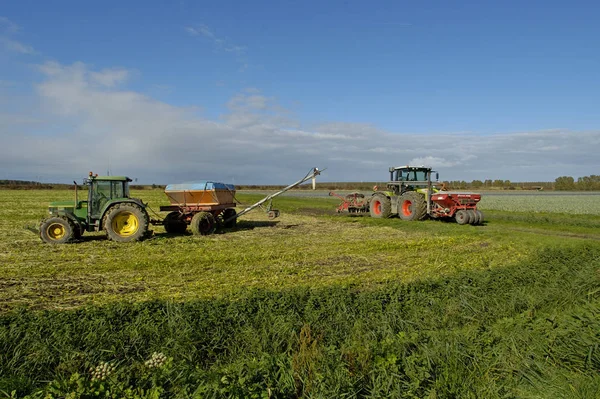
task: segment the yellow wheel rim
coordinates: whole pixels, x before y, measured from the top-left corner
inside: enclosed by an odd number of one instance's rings
[[[138,230],[139,226],[139,222],[137,216],[130,212],[121,212],[113,218],[111,225],[113,231],[120,236],[124,237],[128,237],[134,235]]]
[[[64,226],[62,224],[58,223],[51,223],[47,228],[47,236],[53,240],[59,240],[63,238],[66,234],[66,230]]]

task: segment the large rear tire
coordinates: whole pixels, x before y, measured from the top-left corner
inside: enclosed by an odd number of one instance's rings
[[[70,220],[65,217],[53,216],[42,221],[40,225],[40,236],[43,241],[50,244],[63,244],[71,241],[74,237],[75,226]]]
[[[149,219],[145,210],[138,205],[133,203],[120,203],[110,207],[103,219],[103,227],[106,232],[109,239],[118,242],[129,242],[138,241],[144,238],[148,231]]]
[[[457,223],[461,225],[468,224],[470,221],[470,214],[465,210],[458,210],[455,215],[455,219]]]
[[[423,195],[413,191],[409,191],[401,195],[398,200],[398,214],[401,219],[408,221],[421,220],[425,218],[427,213],[427,205],[425,199]]]
[[[390,217],[391,213],[391,203],[390,199],[386,196],[382,194],[374,194],[371,199],[369,206],[370,216],[374,218],[386,218]]]
[[[187,228],[187,224],[182,220],[180,212],[172,212],[167,215],[163,221],[163,225],[167,233],[182,234],[186,232]]]
[[[209,235],[215,232],[216,228],[216,222],[214,217],[211,213],[207,212],[197,212],[193,217],[190,224],[191,229],[194,234],[199,235]]]

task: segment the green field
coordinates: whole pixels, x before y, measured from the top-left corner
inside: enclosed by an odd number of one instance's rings
[[[335,215],[336,199],[283,197],[276,202],[283,216],[271,222],[259,210],[241,218],[236,228],[209,236],[170,235],[157,226],[151,239],[130,245],[107,241],[101,233],[85,235],[80,242],[59,246],[46,245],[26,227],[36,226],[45,214],[47,201],[72,198],[72,191],[0,191],[0,397],[228,397],[285,398],[304,397],[511,398],[600,397],[600,211],[597,196],[563,196],[564,202],[535,195],[525,199],[500,195],[481,201],[488,222],[483,226],[465,226],[437,221],[407,222]],[[167,202],[161,190],[134,191],[154,209]],[[240,201],[250,204],[261,196],[239,194]]]

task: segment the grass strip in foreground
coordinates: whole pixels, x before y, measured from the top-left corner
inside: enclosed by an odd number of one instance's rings
[[[280,291],[251,290],[241,297],[175,303],[162,301],[117,304],[66,311],[40,311],[16,310],[0,316],[0,394],[16,397],[261,397],[284,398],[307,397],[450,397],[473,398],[528,397],[597,397],[600,393],[600,248],[586,242],[558,249],[546,248],[513,267],[461,272],[454,276],[409,283],[387,283],[361,291],[355,287],[299,288]]]

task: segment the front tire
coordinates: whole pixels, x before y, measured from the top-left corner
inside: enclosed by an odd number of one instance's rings
[[[424,219],[427,213],[427,205],[423,195],[413,191],[408,191],[410,192],[406,192],[399,197],[398,210],[399,217],[403,220],[410,221],[419,220]]]
[[[52,216],[42,221],[40,225],[40,236],[43,241],[50,244],[63,244],[73,240],[75,233],[75,225],[66,218],[58,216]]]
[[[103,220],[103,226],[108,238],[113,241],[120,242],[132,242],[142,240],[148,231],[149,218],[145,210],[136,204],[130,203],[121,203],[115,205],[108,210]]]
[[[390,217],[391,213],[391,203],[390,199],[386,196],[381,194],[376,194],[371,198],[369,206],[370,216],[374,218],[386,218]]]

